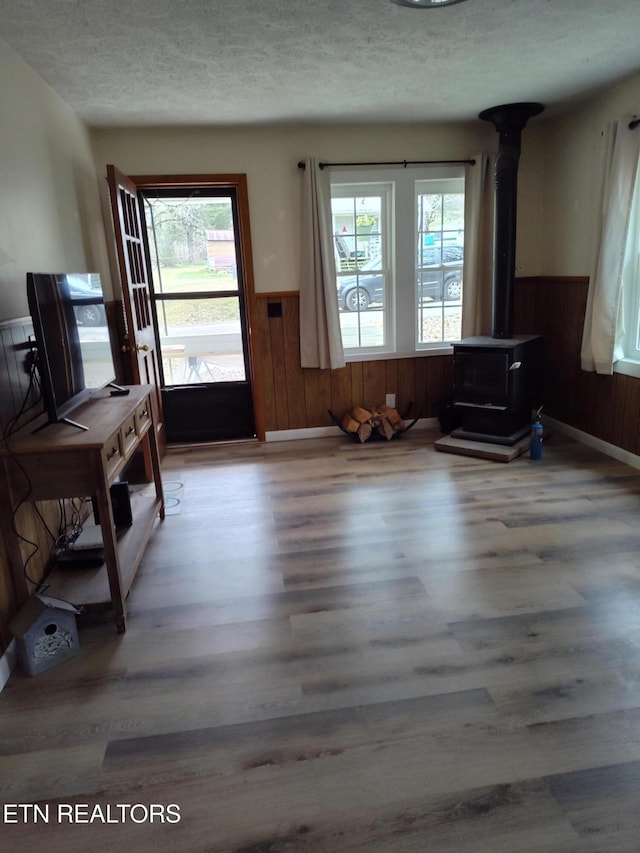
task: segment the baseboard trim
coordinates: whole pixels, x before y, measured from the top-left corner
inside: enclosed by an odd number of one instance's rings
[[[275,442],[293,440],[298,440],[338,436],[341,432],[338,427],[318,427],[314,428],[309,428],[269,431],[265,431],[265,442]]]
[[[297,440],[339,436],[345,434],[336,426],[330,426],[326,427],[306,428],[289,430],[267,431],[265,434],[265,442],[271,442],[293,440]],[[422,418],[417,421],[411,430],[422,429],[427,429],[439,425],[437,418]]]
[[[543,416],[544,423],[564,434],[584,444],[632,467],[640,469],[640,457],[615,445],[611,444],[567,424],[563,422],[547,416]]]
[[[2,691],[17,663],[17,644],[15,639],[12,639],[9,645],[0,659],[0,692]]]

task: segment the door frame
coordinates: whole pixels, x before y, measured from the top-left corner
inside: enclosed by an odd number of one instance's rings
[[[179,189],[196,186],[226,190],[231,189],[236,192],[239,226],[239,249],[241,256],[240,260],[244,274],[244,295],[246,312],[250,378],[256,435],[259,441],[265,441],[265,410],[263,398],[264,380],[262,374],[262,363],[258,355],[255,331],[258,327],[258,312],[254,281],[247,178],[245,173],[215,175],[190,174],[170,175],[128,175],[129,179],[134,183],[138,190],[163,189]]]

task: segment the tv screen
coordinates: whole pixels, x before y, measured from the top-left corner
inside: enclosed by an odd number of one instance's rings
[[[66,416],[96,390],[114,381],[115,374],[101,282],[98,274],[69,274],[27,273],[27,296],[35,334],[44,403],[49,422],[65,421],[72,423]]]

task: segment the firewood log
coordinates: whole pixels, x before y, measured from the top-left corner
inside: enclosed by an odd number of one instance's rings
[[[392,425],[394,425],[402,422],[402,418],[396,408],[385,406],[381,407],[383,413],[388,419]]]
[[[383,436],[388,440],[389,440],[393,437],[394,431],[393,427],[388,418],[384,417],[381,421],[377,428],[379,433]]]
[[[342,419],[341,423],[343,428],[349,433],[357,433],[360,426],[359,422],[352,417],[349,413],[346,413]]]
[[[357,434],[361,443],[366,442],[370,437],[372,433],[372,427],[370,423],[366,422],[360,424]]]
[[[372,416],[371,412],[359,406],[355,406],[351,411],[351,416],[360,423],[364,423],[368,421]]]

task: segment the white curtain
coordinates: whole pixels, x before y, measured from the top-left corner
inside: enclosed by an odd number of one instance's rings
[[[300,321],[300,350],[302,367],[332,369],[345,367],[345,360],[342,342],[337,299],[335,258],[332,232],[330,175],[327,169],[321,170],[315,158],[307,158],[305,162],[302,199],[301,274],[299,293]]]
[[[630,117],[618,121],[607,129],[603,199],[603,215],[601,236],[595,264],[595,270],[590,279],[583,335],[581,357],[582,369],[604,374],[612,374],[615,361],[622,357],[621,340],[623,331],[621,322],[623,273],[633,198],[640,153],[640,128],[629,130]]]
[[[491,231],[490,227],[492,216],[491,200],[493,196],[490,185],[488,164],[490,159],[484,154],[479,154],[474,157],[476,164],[467,166],[465,185],[465,236],[464,259],[464,293],[462,313],[462,338],[479,335],[483,330],[483,306],[487,304],[487,295],[490,291],[491,283]]]

